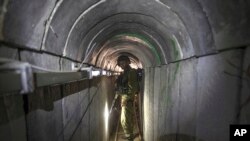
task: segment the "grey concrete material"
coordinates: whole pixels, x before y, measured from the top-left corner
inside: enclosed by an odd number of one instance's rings
[[[26,131],[25,118],[24,116],[18,119],[14,120],[12,120],[9,124],[1,125],[0,126],[0,138],[5,140],[12,141],[27,141]]]
[[[102,83],[101,98],[103,101],[103,106],[101,106],[102,112],[102,119],[104,126],[104,130],[102,136],[102,140],[109,140],[109,136],[111,131],[111,127],[112,123],[115,124],[114,122],[116,121],[112,120],[111,121],[111,116],[109,113],[109,119],[106,119],[104,113],[108,114],[110,111],[112,102],[115,95],[114,86],[115,80],[113,76],[107,77],[109,76],[102,76]],[[106,129],[106,125],[107,127],[109,129]],[[105,121],[109,120],[108,121],[108,122]],[[117,120],[119,120],[118,118]]]
[[[104,119],[103,114],[104,102],[102,98],[101,97],[101,82],[97,82],[97,79],[91,82],[91,86],[93,86],[95,87],[90,88],[90,99],[91,103],[90,110],[90,121],[89,119],[90,125],[90,129],[89,134],[90,140],[96,141],[101,140],[102,140],[102,136],[104,129],[103,123]],[[96,86],[94,85],[98,85]]]
[[[80,126],[77,131],[73,134],[73,136],[70,141],[85,141],[82,139],[81,138],[82,131]]]
[[[82,90],[86,89],[86,86],[82,86],[81,83],[86,83],[84,82],[88,83],[88,80],[84,79],[86,80],[81,81],[80,83],[77,81],[72,82],[70,83],[66,83],[62,85],[62,89],[63,93],[62,92],[63,97],[66,97],[74,94],[77,93]]]
[[[83,80],[81,81],[72,82],[68,84],[50,86],[40,87],[35,89],[34,93],[30,94],[27,96],[28,102],[27,101],[29,111],[33,111],[39,109],[47,110],[48,111],[53,110],[53,102],[54,102],[61,99],[66,97],[66,98],[76,94],[79,93],[79,99],[78,97],[79,102],[88,98],[85,97],[88,95],[88,80]],[[80,106],[81,102],[78,106]]]
[[[229,51],[218,54],[200,58],[198,59],[197,74],[197,106],[196,131],[196,137],[202,140],[213,140],[222,141],[229,140],[229,125],[235,123],[237,120],[237,113],[239,105],[239,93],[240,88],[239,83],[240,81],[238,77],[233,76],[228,74],[234,74],[238,76],[240,75],[240,70],[231,65],[233,64],[241,66],[242,50],[232,50],[234,51]]]
[[[95,86],[97,82],[97,89],[94,88],[94,91],[90,92],[90,93],[94,92],[92,97],[93,99],[90,108],[90,140],[97,140],[95,141],[101,140],[105,140],[107,139],[109,135],[107,134],[109,133],[108,129],[105,128],[106,122],[105,124],[105,108],[107,105],[108,109],[106,110],[109,110],[109,107],[108,107],[111,103],[112,102],[109,98],[110,93],[109,92],[113,89],[113,85],[106,85],[111,82],[111,79],[108,77],[103,76],[103,77],[96,78],[91,82],[92,86]],[[114,121],[110,121],[108,122],[112,122]],[[106,111],[106,112],[110,112],[108,111]]]
[[[4,0],[0,1],[0,6],[1,8],[0,13],[4,12],[3,11],[3,7],[4,1],[2,1]]]
[[[9,0],[2,0],[0,3],[0,39],[3,40],[3,27],[5,15],[7,11],[7,8]]]
[[[69,48],[79,47],[80,43],[87,32],[89,32],[89,27],[93,28],[93,25],[95,25],[105,18],[118,13],[123,13],[127,12],[134,13],[139,13],[138,16],[137,21],[131,21],[134,23],[140,23],[147,26],[148,25],[150,21],[144,19],[141,14],[146,15],[152,16],[156,20],[161,21],[161,23],[153,26],[148,26],[149,27],[160,32],[166,32],[167,36],[164,36],[164,39],[173,35],[177,38],[181,47],[185,46],[189,50],[185,50],[188,55],[193,55],[192,48],[189,48],[191,43],[187,32],[184,25],[183,25],[181,20],[170,10],[167,7],[153,1],[147,1],[146,4],[141,4],[141,1],[108,1],[95,7],[85,14],[74,30],[73,29],[72,35],[70,35],[68,47],[69,50],[70,51],[76,51]],[[120,22],[123,18],[123,22],[132,22],[121,17]],[[159,29],[160,24],[166,25],[163,29]],[[120,21],[118,20],[116,21],[110,21],[109,25],[110,24]],[[93,17],[93,13],[100,13]],[[71,55],[75,57],[75,53]],[[104,7],[111,7],[108,9]],[[84,24],[86,26],[80,26]],[[96,30],[99,32],[102,30]],[[103,25],[102,29],[105,27]],[[178,33],[181,32],[181,35]],[[99,44],[99,42],[96,43]],[[169,48],[164,48],[167,49]]]
[[[107,79],[103,85],[109,89],[106,90],[107,96],[107,98],[106,99],[108,103],[107,102],[108,106],[108,110],[112,112],[109,115],[108,132],[109,133],[105,135],[105,138],[107,138],[107,140],[111,140],[111,137],[109,135],[113,136],[112,135],[114,130],[116,129],[117,121],[120,121],[119,116],[120,113],[119,113],[117,109],[119,108],[117,106],[121,103],[115,103],[117,104],[115,108],[113,106],[113,108],[111,111],[112,104],[115,97],[115,83],[116,77],[114,76],[107,76],[103,78],[106,79]]]
[[[32,93],[25,96],[26,102],[27,112],[35,111],[36,110],[41,109],[46,111],[50,111],[53,110],[54,106],[53,102],[57,100],[61,99],[61,88],[57,86],[53,87],[44,87],[38,88]]]
[[[4,139],[12,141],[11,129],[9,124],[4,124],[6,125],[1,125],[0,128],[0,136],[3,140]]]
[[[77,124],[77,126],[71,128],[70,126],[67,127],[69,132],[71,130],[73,130],[73,132],[71,131],[70,137],[71,138],[66,140],[78,140],[85,141],[89,140],[89,129],[90,125],[89,120],[89,110],[88,105],[90,101],[89,100],[89,91],[88,86],[86,87],[88,88],[84,90],[79,93],[77,99],[78,97],[78,103],[76,106],[75,104],[77,103],[71,103],[71,105],[75,105],[75,108],[76,109],[71,109],[74,110],[76,112],[80,112],[78,113],[80,117],[79,119],[75,121]],[[83,85],[88,85],[86,84],[81,84]],[[73,117],[72,120],[74,120]],[[76,110],[79,109],[81,110]]]
[[[166,117],[168,113],[167,109],[170,101],[169,97],[167,92],[169,88],[167,84],[168,84],[167,81],[163,81],[166,80],[168,80],[170,78],[169,75],[169,69],[168,65],[163,65],[165,66],[161,66],[161,73],[160,71],[161,79],[161,86],[160,84],[161,91],[159,97],[159,102],[160,100],[158,107],[159,105],[158,122],[158,136],[159,138],[163,138],[162,135],[163,137],[165,133],[166,123]]]
[[[95,103],[91,106],[90,111],[91,109],[90,114],[90,121],[89,119],[90,124],[89,139],[95,141],[101,140],[101,135],[103,130],[100,128],[102,128],[101,124],[102,125],[99,118],[102,117],[100,109],[98,103],[100,103],[95,101],[97,101],[96,99],[92,101]]]
[[[90,141],[91,140],[90,136],[89,132],[90,134],[90,126],[91,126],[89,121],[90,119],[89,108],[86,112],[86,115],[83,120],[81,126],[81,132],[80,139],[83,141]]]
[[[64,58],[60,58],[60,69],[63,71],[77,71],[73,69],[80,67],[78,66],[80,66],[80,63],[79,62],[75,62]]]
[[[87,108],[89,107],[87,107],[89,103],[89,89],[86,89],[84,90],[79,93],[78,102],[80,106],[80,112],[79,113],[81,116],[82,118],[84,116],[84,118],[88,118],[85,115],[87,113],[88,109]]]
[[[154,128],[154,124],[152,124],[154,121],[153,116],[154,118],[153,113],[154,108],[153,105],[153,90],[154,70],[153,68],[145,68],[145,82],[144,87],[145,85],[144,94],[144,101],[143,105],[144,109],[143,118],[144,116],[143,130],[144,140],[152,140],[153,138]]]
[[[107,68],[113,70],[116,66],[116,59],[122,52],[126,52],[132,55],[130,59],[132,60],[133,64],[137,64],[142,67],[146,67],[159,66],[162,64],[166,63],[168,59],[164,59],[163,53],[158,53],[162,51],[157,50],[157,51],[153,53],[152,50],[154,48],[151,48],[145,44],[141,43],[137,41],[132,41],[133,38],[139,38],[137,39],[143,43],[143,39],[139,39],[140,38],[135,36],[137,36],[136,30],[133,30],[134,34],[135,35],[130,35],[126,36],[127,35],[123,34],[125,36],[118,37],[112,37],[117,39],[111,39],[105,42],[107,43],[100,48],[96,48],[96,52],[102,51],[100,53],[97,57],[94,57],[88,58],[86,59],[91,61],[88,63],[95,64],[96,64],[96,66]],[[144,36],[144,41],[149,39],[148,37]],[[112,28],[114,28],[120,24],[115,24],[117,25],[112,26]],[[131,40],[130,41],[126,40],[126,38],[130,38]],[[152,46],[156,47],[153,44]],[[107,32],[104,33],[107,34]],[[139,32],[138,35],[139,37]]]
[[[167,92],[165,96],[169,101],[167,102],[169,102],[165,110],[167,110],[167,115],[165,115],[166,124],[165,127],[165,133],[166,135],[174,133],[177,133],[178,129],[178,122],[179,110],[180,96],[179,92],[180,80],[180,73],[181,67],[179,63],[178,61],[178,63],[170,64],[169,67],[169,73],[167,83],[168,86],[166,87],[168,88]]]
[[[90,126],[91,126],[89,121],[90,119],[90,108],[87,108],[87,104],[89,104],[90,100],[89,102],[89,97],[90,95],[88,94],[84,94],[87,96],[84,99],[84,101],[81,101],[81,103],[82,107],[81,105],[82,116],[84,113],[84,116],[81,122],[81,124],[79,128],[81,128],[81,132],[80,139],[82,141],[89,141],[90,139],[89,130],[90,132]]]
[[[153,91],[152,96],[153,94],[153,101],[152,99],[153,103],[153,111],[152,111],[154,122],[150,124],[154,125],[153,126],[153,136],[152,140],[157,140],[159,135],[157,134],[159,133],[158,128],[159,130],[158,125],[159,125],[158,123],[159,119],[158,121],[159,115],[159,107],[160,99],[159,99],[161,91],[161,82],[165,79],[162,79],[161,72],[162,67],[161,69],[161,67],[157,67],[155,68],[154,69],[154,76],[153,87]]]
[[[48,111],[40,110],[33,111],[27,114],[26,118],[27,120],[28,138],[29,140],[44,141],[50,141],[63,140],[63,130],[64,132],[63,123],[63,117],[62,100],[57,100],[59,101],[54,102],[54,107],[52,111]]]
[[[2,8],[4,1],[0,1],[0,7]],[[2,14],[2,10],[1,8],[1,12]]]
[[[71,139],[75,130],[78,126],[79,122],[80,121],[82,116],[81,111],[82,110],[80,106],[79,99],[79,93],[77,93],[66,97],[63,99],[62,100],[63,118],[64,140],[66,140],[66,141]]]
[[[198,65],[197,74],[195,68],[196,62],[191,60],[172,64],[161,68],[161,76],[156,73],[148,72],[146,85],[148,88],[144,105],[145,109],[144,134],[147,140],[152,140],[152,138],[180,140],[184,139],[181,134],[190,135],[196,134],[198,139],[209,140],[227,140],[229,124],[237,122],[238,111],[249,95],[249,85],[244,79],[242,88],[241,99],[239,96],[241,69],[237,69],[241,66],[241,51],[236,50],[211,56],[198,58]],[[218,50],[230,47],[240,46],[249,43],[249,20],[247,17],[249,13],[247,1],[229,1],[225,3],[214,1],[188,0],[189,1],[179,0],[175,1],[165,0],[160,0],[170,7],[170,11],[177,14],[181,18],[184,25],[178,29],[164,31],[172,28],[163,28],[158,25],[145,20],[143,16],[137,16],[138,20],[128,17],[124,21],[144,23],[158,29],[162,30],[162,35],[167,35],[173,33],[180,42],[184,54],[184,58],[195,53],[200,54],[206,54],[214,51],[214,46],[213,35]],[[12,22],[8,28],[5,24],[5,32],[6,40],[15,43],[37,49],[39,48],[44,28],[42,24],[46,14],[50,13],[55,1],[49,1],[43,2],[47,10],[45,14],[39,10],[41,15],[34,14],[31,19],[27,19],[31,12],[27,14],[29,8],[42,3],[39,1],[26,1],[21,2],[10,0],[13,6],[20,3],[24,3],[15,12],[14,8],[8,12],[9,16],[4,22]],[[154,5],[155,1],[144,1],[140,0],[135,1],[107,1],[104,5],[99,7],[95,16],[91,12],[75,28],[70,39],[70,44],[66,55],[75,58],[79,47],[86,47],[81,45],[83,37],[93,29],[96,23],[105,18],[105,14],[110,16],[110,14],[129,11],[153,15],[159,15],[154,18],[160,19],[170,13],[163,11],[158,13],[161,9]],[[62,121],[62,112],[55,112],[54,109],[60,109],[56,106],[52,111],[47,112],[40,110],[33,112],[28,115],[28,132],[30,139],[45,140],[61,140],[69,138],[76,127],[76,121],[69,124],[74,129],[64,128]],[[84,3],[94,3],[98,1],[64,1],[56,13],[49,28],[49,33],[45,50],[53,52],[61,55],[63,51],[63,47],[70,28],[81,11],[83,6],[88,6]],[[103,135],[102,131],[103,121],[103,106],[105,98],[102,94],[109,91],[102,88],[94,98],[80,126],[74,134],[73,139],[81,138],[78,136],[82,131],[81,139],[86,140],[101,140]],[[50,55],[21,51],[21,59],[36,65],[55,70],[70,70],[70,61],[66,59],[61,59]],[[63,108],[66,113],[72,109],[78,111],[78,115],[74,117],[77,121],[87,105],[94,95],[98,82],[96,81],[91,84],[90,94],[87,99],[83,93],[87,93],[86,91],[78,94],[78,98],[74,95],[70,95],[66,97],[69,107]],[[249,103],[241,111],[240,123],[249,123]],[[249,64],[249,49],[246,50],[244,62],[243,71]],[[166,78],[160,81],[161,92],[158,100],[158,95],[152,95],[153,93],[158,94],[159,90],[157,86],[158,79],[155,77],[160,77]],[[11,131],[12,126],[6,125],[7,134],[10,138],[18,129]],[[166,49],[165,52],[170,52],[166,58],[175,58],[175,50]],[[25,11],[16,18],[14,13],[18,12],[22,7]],[[194,50],[183,45],[190,45],[189,35],[194,46]],[[122,17],[107,22],[107,26],[112,21],[114,24],[118,20],[123,21]],[[71,100],[81,105],[78,109],[75,105],[71,104]],[[24,124],[23,119],[17,123],[13,123],[13,127],[19,124]],[[120,25],[116,28],[111,28],[116,32],[120,27],[124,28]],[[97,42],[104,40],[104,33]],[[23,23],[13,27],[13,23]],[[10,57],[16,52],[16,48],[11,54]],[[176,23],[173,19],[170,24]],[[192,82],[193,78],[199,81]],[[106,86],[101,86],[109,88],[108,82]],[[83,103],[78,100],[85,99]],[[196,107],[197,112],[191,108]],[[29,115],[35,113],[33,118]],[[29,26],[34,22],[34,27]],[[90,21],[95,17],[96,21]],[[107,3],[113,2],[112,6]],[[100,32],[96,27],[95,31]],[[101,25],[99,29],[104,29]],[[188,27],[186,32],[184,27]],[[10,33],[6,33],[11,28]],[[110,31],[110,35],[115,34]],[[243,74],[243,78],[248,77]],[[198,83],[196,88],[194,83]],[[60,105],[60,100],[56,102]],[[121,48],[120,52],[125,51]],[[131,27],[137,27],[133,24]],[[180,29],[183,32],[178,33]],[[3,54],[9,57],[9,54]],[[212,28],[213,34],[210,33]],[[170,48],[171,46],[163,46]],[[239,104],[237,100],[241,100]],[[108,5],[112,8],[107,8]],[[140,8],[137,9],[138,4]]]
[[[26,133],[26,129],[25,116],[23,104],[23,99],[21,95],[11,95],[9,96],[5,96],[0,98],[0,138],[6,140],[14,141],[16,140],[25,141],[27,140]]]
[[[250,65],[250,47],[247,47],[244,51],[244,58],[242,68],[243,66],[242,70],[243,70],[241,82],[242,83],[241,90],[240,107],[239,111],[240,113],[240,121],[238,121],[242,124],[249,124],[250,122],[250,101],[250,74],[247,74],[247,71]]]
[[[180,93],[180,85],[181,81],[180,78],[182,65],[178,62],[176,63],[170,64],[166,66],[162,66],[161,68],[162,80],[161,88],[161,92],[159,96],[160,100],[159,107],[159,118],[154,120],[159,120],[158,123],[158,131],[154,131],[159,133],[157,137],[155,137],[156,139],[161,141],[166,140],[176,140],[179,136],[178,132],[179,124],[179,116],[181,116],[181,114],[179,110],[180,108],[180,98],[181,100]]]
[[[112,102],[115,96],[115,86],[114,88],[115,84],[116,78],[115,76],[104,76],[102,77],[106,80],[104,84],[103,83],[104,87],[105,87],[109,88],[105,90],[107,95],[108,107],[111,108]]]
[[[24,110],[23,103],[24,105],[23,97],[20,95],[11,95],[7,96],[2,96],[0,100],[1,100],[1,110],[3,113],[3,115],[1,115],[1,120],[0,124],[7,124],[7,123],[24,116]]]
[[[80,139],[79,133],[80,131],[82,135],[83,134],[87,136],[82,136],[80,137],[84,139],[82,140],[88,139],[89,131],[89,116],[88,112],[86,112],[88,104],[89,104],[88,86],[82,86],[86,89],[82,91],[74,94],[69,95],[61,100],[55,99],[58,101],[54,102],[53,108],[49,111],[48,112],[43,112],[40,110],[33,109],[34,112],[29,113],[27,120],[27,124],[29,128],[29,134],[31,134],[30,138],[36,140],[68,140],[72,139],[76,137]],[[45,91],[44,90],[45,95],[49,95],[52,90],[53,89]],[[49,124],[42,122],[41,125],[36,123],[40,121],[40,120],[47,121],[50,123],[47,123]],[[46,130],[38,134],[33,133],[40,130]],[[62,111],[58,111],[58,106],[60,106]],[[52,123],[48,121],[56,122],[52,120],[57,120],[57,123]],[[63,91],[59,91],[57,92],[63,93]],[[57,102],[59,104],[55,105]],[[80,84],[83,85],[87,85],[85,84]],[[54,92],[53,95],[55,94]]]
[[[17,49],[11,48],[4,45],[0,45],[0,58],[5,58],[9,59],[18,60],[19,58],[19,54]]]
[[[197,0],[159,0],[163,3],[170,7],[172,11],[176,13],[180,18],[185,25],[187,29],[189,35],[192,41],[193,47],[194,45],[194,50],[196,55],[202,55],[209,53],[214,52],[215,48],[214,41],[209,21],[208,22],[207,16],[203,9]]]
[[[71,1],[67,0],[63,0],[62,3],[57,10],[52,20],[50,25],[51,27],[48,31],[48,33],[45,44],[45,50],[61,55],[63,54],[63,52],[66,40],[71,28],[74,24],[78,17],[81,13],[89,8],[97,2],[99,1],[97,0],[83,0],[85,1],[79,0],[75,0]],[[51,29],[52,27],[53,29],[53,30]]]
[[[82,139],[81,138],[81,137],[79,134],[79,133],[87,135],[86,136],[86,137],[83,136],[86,140],[88,137],[89,124],[88,121],[89,116],[87,111],[88,111],[89,98],[88,89],[86,89],[80,92],[69,96],[63,99],[63,108],[64,134],[64,140],[71,140],[74,138]]]
[[[49,69],[55,71],[59,71],[60,69],[59,59],[61,58],[55,56],[44,53],[39,53],[27,51],[21,51],[20,53],[21,61],[30,63],[30,64],[41,67],[47,69]]]
[[[199,139],[195,138],[196,134],[196,127],[197,99],[197,73],[196,69],[197,65],[197,60],[195,59],[190,59],[188,60],[182,61],[180,64],[181,68],[180,73],[180,86],[179,84],[180,98],[179,112],[178,123],[178,133],[177,140],[179,141],[184,140],[195,141]]]
[[[104,105],[108,96],[107,97],[108,93],[112,90],[112,85],[107,85],[112,82],[110,78],[106,77],[107,78],[95,78],[91,81],[90,85],[86,82],[80,85],[86,85],[84,90],[80,92],[75,94],[69,95],[61,100],[54,102],[54,108],[50,111],[45,111],[41,110],[31,111],[27,116],[28,136],[30,140],[36,140],[40,141],[51,140],[83,140],[81,141],[90,140],[102,140],[104,136],[104,119],[103,115]],[[39,131],[39,133],[34,133]],[[90,89],[87,88],[90,87]]]
[[[21,45],[22,46],[39,50],[40,49],[45,28],[46,21],[52,11],[55,4],[56,0],[47,0],[43,1],[35,0],[31,1],[27,0],[19,1],[11,0],[8,2],[7,13],[5,14],[4,21],[3,33],[4,39],[5,41]]]
[[[172,43],[174,39],[170,39],[166,33],[160,33],[165,27],[151,17],[143,15],[128,13],[123,13],[114,15],[102,21],[96,26],[82,39],[81,43],[81,47],[76,50],[72,49],[74,46],[67,48],[67,56],[71,57],[75,57],[74,54],[78,53],[77,59],[81,59],[86,56],[86,61],[92,64],[103,67],[103,63],[109,63],[114,66],[116,60],[112,60],[117,57],[116,56],[122,52],[126,52],[130,53],[138,58],[143,63],[145,67],[159,66],[161,63],[164,64],[171,59],[170,51],[167,51],[162,48],[173,45]],[[157,33],[151,29],[147,28],[155,25],[157,25]],[[144,25],[140,19],[147,21],[147,25]],[[92,49],[82,48],[86,46],[95,48],[95,50]],[[101,43],[105,42],[103,46],[95,43]],[[175,59],[179,59],[179,56],[176,55]],[[176,51],[179,51],[176,45]],[[89,56],[85,55],[89,53],[91,54]],[[139,39],[132,40],[137,37]],[[168,39],[168,41],[164,41],[164,39]],[[92,40],[91,44],[90,44],[89,40]],[[129,36],[130,40],[127,40]],[[109,62],[105,61],[109,59]],[[98,36],[95,35],[98,33]],[[133,21],[134,23],[130,22]],[[112,66],[110,67],[116,67]]]
[[[250,26],[249,28],[250,18],[249,19],[250,12],[249,8],[250,4],[249,1],[238,1],[230,0],[226,2],[222,1],[210,0],[198,0],[201,4],[205,12],[213,31],[214,40],[215,40],[216,47],[218,50],[235,47],[239,47],[250,44],[249,43],[250,35]]]

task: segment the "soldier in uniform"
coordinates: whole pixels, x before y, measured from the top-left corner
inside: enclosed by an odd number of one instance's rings
[[[136,70],[131,68],[129,64],[130,64],[130,59],[126,56],[123,55],[119,57],[118,56],[117,65],[123,69],[123,73],[119,76],[116,83],[117,91],[118,94],[121,95],[121,124],[125,134],[126,135],[122,138],[129,140],[129,141],[133,140],[134,137],[133,132],[133,124],[134,108],[133,106],[134,98],[139,91],[139,85],[137,76],[137,72]]]

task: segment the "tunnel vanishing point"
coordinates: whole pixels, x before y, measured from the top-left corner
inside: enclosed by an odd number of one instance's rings
[[[250,124],[250,1],[243,0],[123,0],[0,0],[0,129],[0,140],[7,141],[96,141],[109,140],[109,136],[112,132],[113,122],[120,120],[112,116],[112,110],[106,120],[103,113],[110,110],[114,94],[114,78],[120,70],[116,63],[116,59],[121,55],[127,54],[131,60],[131,66],[143,69],[143,85],[140,96],[140,111],[142,134],[144,141],[229,141],[229,129],[231,124]]]

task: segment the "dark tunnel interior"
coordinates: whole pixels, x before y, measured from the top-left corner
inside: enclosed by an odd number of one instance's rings
[[[140,137],[135,138],[136,141],[228,141],[230,136],[230,124],[250,124],[250,12],[250,2],[245,0],[238,1],[232,0],[223,1],[213,0],[41,0],[0,0],[0,140],[21,141],[93,141],[122,140],[114,136],[121,134],[115,131],[119,124],[119,112],[112,107],[115,97],[115,79],[122,70],[117,64],[117,58],[122,55],[127,55],[131,61],[131,67],[142,71],[143,77],[140,84],[139,107],[139,127]]]

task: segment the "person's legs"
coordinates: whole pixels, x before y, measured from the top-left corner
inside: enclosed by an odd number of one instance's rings
[[[126,138],[127,137],[133,138],[133,103],[131,102],[127,102],[126,104],[122,106],[121,117],[121,124],[123,128]]]

